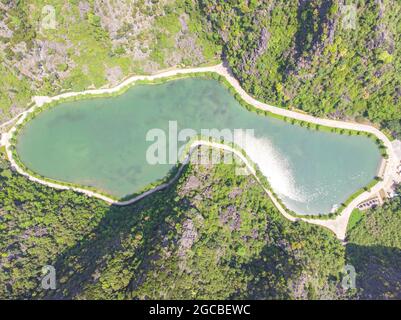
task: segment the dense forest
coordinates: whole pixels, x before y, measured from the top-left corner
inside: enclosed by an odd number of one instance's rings
[[[223,47],[223,54],[234,73],[238,77],[246,91],[266,102],[286,108],[296,108],[320,116],[361,121],[368,119],[390,129],[395,136],[401,137],[401,76],[398,70],[401,66],[401,2],[394,0],[358,0],[354,1],[330,0],[291,1],[280,0],[248,1],[244,0],[220,1],[200,0],[198,5],[208,21],[212,23],[215,38]]]
[[[235,175],[234,165],[198,166],[190,165],[176,184],[167,190],[147,198],[135,205],[124,207],[108,207],[103,202],[70,192],[56,190],[32,183],[11,171],[3,159],[0,184],[1,252],[0,297],[5,298],[131,298],[282,298],[335,297],[342,293],[340,278],[344,261],[344,248],[328,230],[304,223],[291,223],[282,217],[253,178]],[[40,288],[41,268],[47,264],[54,265],[57,271],[58,290],[46,292]]]
[[[401,205],[399,199],[381,208],[369,212],[360,219],[350,231],[348,244],[344,247],[329,230],[302,222],[291,223],[277,211],[253,176],[236,176],[234,165],[189,165],[179,180],[167,190],[153,195],[134,205],[123,207],[108,206],[104,202],[68,191],[60,191],[33,183],[12,171],[2,158],[0,176],[0,298],[149,299],[226,299],[307,299],[388,298],[400,297],[401,238],[399,230],[401,222]],[[43,290],[41,286],[42,270],[43,265],[54,265],[58,281],[56,290]],[[357,274],[357,289],[345,291],[341,284],[345,263],[354,264]]]

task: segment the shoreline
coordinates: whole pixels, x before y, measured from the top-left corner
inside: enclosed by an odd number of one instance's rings
[[[213,66],[183,69],[174,69],[147,76],[133,76],[125,80],[115,87],[110,88],[86,90],[81,92],[67,92],[53,97],[43,96],[36,96],[32,98],[34,105],[0,126],[4,127],[17,120],[10,130],[2,135],[1,143],[5,146],[8,159],[17,172],[27,177],[31,180],[57,189],[72,190],[96,197],[114,205],[128,205],[136,202],[153,193],[168,187],[179,177],[185,165],[181,165],[176,175],[167,182],[150,189],[131,199],[124,201],[118,201],[97,192],[82,188],[68,186],[43,180],[33,176],[23,170],[16,162],[11,151],[12,144],[10,141],[16,131],[18,126],[22,124],[30,114],[45,105],[65,99],[77,97],[83,97],[87,95],[117,94],[139,81],[152,81],[175,76],[212,72],[224,77],[245,102],[258,109],[283,117],[327,127],[363,132],[372,134],[382,142],[386,148],[388,159],[383,159],[385,166],[382,179],[368,191],[364,191],[349,202],[339,215],[332,219],[326,219],[306,218],[289,214],[284,207],[271,191],[264,187],[257,176],[253,174],[278,210],[288,219],[292,221],[300,220],[325,227],[333,231],[340,240],[345,240],[347,226],[350,215],[357,205],[370,197],[388,184],[393,178],[397,163],[392,144],[385,134],[373,126],[362,124],[313,117],[307,114],[280,108],[263,103],[253,98],[244,91],[229,69],[222,64]],[[197,147],[201,144],[227,150],[239,155],[238,151],[226,145],[201,140],[197,140],[190,146],[190,150],[187,156],[189,160],[193,147]],[[240,157],[249,169],[253,166],[241,154]]]

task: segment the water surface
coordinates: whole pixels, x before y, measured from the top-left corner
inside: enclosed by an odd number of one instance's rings
[[[198,132],[202,129],[254,129],[254,137],[243,147],[268,178],[274,190],[289,208],[301,214],[329,213],[333,206],[344,201],[353,193],[370,182],[377,172],[381,157],[378,149],[372,140],[362,136],[350,136],[310,130],[275,119],[258,115],[243,108],[223,86],[214,80],[191,78],[172,81],[164,84],[135,86],[122,95],[110,98],[101,98],[64,103],[43,112],[25,125],[18,138],[17,151],[22,162],[33,171],[50,178],[94,187],[107,193],[121,198],[140,190],[148,184],[164,177],[174,164],[149,164],[146,158],[146,151],[153,142],[145,140],[148,130],[158,128],[168,133],[169,121],[177,121],[178,129],[191,128]]]

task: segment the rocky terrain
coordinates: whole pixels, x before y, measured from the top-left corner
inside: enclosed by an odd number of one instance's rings
[[[219,48],[208,40],[205,31],[200,27],[196,13],[191,6],[184,6],[184,2],[167,0],[160,1],[140,0],[130,1],[126,0],[62,1],[23,1],[19,2],[3,0],[0,4],[0,75],[2,79],[0,86],[0,122],[3,122],[26,108],[33,95],[54,95],[63,90],[77,90],[114,85],[128,75],[148,73],[175,66],[193,66],[212,61],[219,56]]]

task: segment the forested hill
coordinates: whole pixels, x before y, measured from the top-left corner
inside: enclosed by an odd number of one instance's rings
[[[401,203],[399,198],[381,208],[367,212],[350,228],[347,247],[343,246],[329,230],[302,222],[293,223],[287,220],[279,213],[253,178],[235,175],[235,165],[198,166],[190,165],[176,184],[167,190],[153,195],[134,205],[123,207],[109,207],[104,202],[69,191],[60,191],[34,183],[13,172],[2,157],[0,166],[0,299],[14,298],[103,299],[157,298],[162,299],[215,299],[236,298],[259,299],[380,299],[400,298],[401,278]],[[55,265],[57,272],[57,289],[48,291],[41,289],[41,270],[44,265]],[[343,291],[341,282],[346,262],[356,268],[356,290]]]
[[[1,0],[0,5],[0,123],[26,108],[32,95],[53,95],[63,90],[77,90],[116,84],[129,74],[148,73],[175,66],[193,66],[209,63],[217,63],[222,57],[227,61],[246,90],[259,99],[286,108],[298,108],[316,115],[344,119],[369,120],[387,127],[397,136],[401,138],[401,99],[401,2],[396,0],[290,0],[186,0],[138,1],[119,0],[46,1],[39,0],[17,1]],[[50,23],[54,15],[55,25]]]
[[[235,166],[226,164],[190,166],[177,183],[167,190],[148,197],[136,204],[125,207],[109,207],[102,201],[68,191],[60,191],[34,183],[13,172],[2,158],[0,167],[0,299],[12,298],[103,299],[218,299],[237,298],[260,299],[297,299],[336,298],[348,296],[341,288],[341,276],[345,260],[345,249],[329,230],[302,222],[292,223],[281,215],[252,176],[235,175]],[[57,271],[57,289],[46,291],[41,288],[41,270],[44,265],[54,265]]]
[[[287,1],[283,0],[246,1],[202,0],[198,4],[200,9],[213,27],[215,38],[223,47],[223,55],[246,90],[257,98],[279,106],[298,108],[316,115],[342,119],[349,118],[361,121],[365,118],[388,127],[397,135],[401,136],[401,52],[401,2],[396,0],[358,0],[354,1],[330,0]]]

